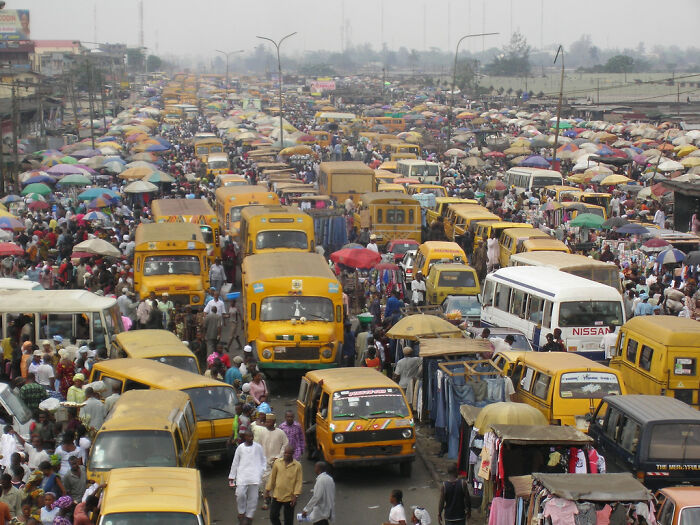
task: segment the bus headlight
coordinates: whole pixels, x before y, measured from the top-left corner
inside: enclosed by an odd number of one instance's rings
[[[321,352],[321,356],[325,359],[329,359],[332,355],[332,349],[328,347],[324,347],[322,351]]]
[[[406,439],[407,439],[411,438],[413,434],[411,429],[409,428],[402,430],[402,437]]]
[[[200,297],[196,295],[194,296],[192,296],[192,302],[195,303],[199,303],[200,301]]]
[[[265,359],[269,359],[272,357],[272,353],[269,349],[265,349],[262,353],[262,357]]]
[[[340,433],[336,433],[338,434],[334,434],[333,439],[334,442],[338,444],[343,443],[344,441],[344,435]]]

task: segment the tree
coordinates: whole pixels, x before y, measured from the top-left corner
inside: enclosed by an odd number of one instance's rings
[[[605,65],[604,68],[606,72],[615,73],[625,73],[634,71],[635,67],[635,62],[633,58],[627,55],[615,55],[608,60]]]
[[[139,71],[143,69],[144,59],[145,61],[145,56],[142,49],[138,48],[127,48],[126,52],[128,68],[132,71]]]
[[[502,53],[498,54],[488,66],[489,72],[496,76],[524,76],[530,73],[530,63],[529,58],[531,49],[522,33],[517,31],[512,34],[511,39],[509,44],[503,48]]]
[[[478,81],[476,66],[476,62],[472,60],[463,61],[459,62],[458,61],[456,75],[456,86],[463,92],[469,92],[473,93],[475,92]]]
[[[146,63],[147,71],[152,72],[161,70],[162,65],[162,61],[159,56],[153,55],[148,55]]]

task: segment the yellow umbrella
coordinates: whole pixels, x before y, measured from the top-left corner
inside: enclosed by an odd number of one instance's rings
[[[684,167],[689,168],[700,166],[700,157],[693,157],[685,156],[680,162]]]
[[[18,219],[16,216],[9,212],[4,209],[0,209],[0,217],[9,217],[14,219]]]
[[[419,314],[415,314],[403,318],[394,325],[386,334],[389,338],[398,339],[409,339],[414,340],[423,337],[463,337],[462,333],[460,329],[442,318],[433,315]]]
[[[514,146],[509,148],[508,148],[503,152],[507,155],[526,155],[530,153],[531,151],[529,147],[521,146]]]
[[[698,149],[696,146],[692,145],[682,145],[684,146],[677,147],[676,152],[677,156],[680,158],[684,157],[696,150]]]
[[[119,178],[127,180],[132,180],[141,179],[151,174],[154,170],[148,167],[142,166],[128,168],[118,175]]]
[[[567,181],[579,184],[588,182],[592,177],[584,175],[583,173],[576,173],[578,174],[571,175],[567,177]]]
[[[600,185],[610,185],[610,186],[614,185],[623,184],[629,182],[631,179],[625,176],[617,174],[613,174],[608,176],[601,181]]]
[[[281,150],[279,154],[283,156],[300,155],[310,155],[314,153],[312,148],[307,145],[299,145],[285,148]]]
[[[496,402],[485,406],[481,409],[474,423],[474,428],[478,429],[479,433],[483,435],[490,431],[493,425],[503,424],[514,425],[548,425],[549,423],[546,417],[536,408],[524,403],[508,402]]]

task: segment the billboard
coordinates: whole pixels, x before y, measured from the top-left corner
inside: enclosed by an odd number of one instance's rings
[[[30,17],[29,10],[0,10],[0,40],[30,40]]]
[[[311,90],[315,92],[332,91],[336,89],[336,85],[334,81],[330,78],[319,78],[316,80],[310,82]]]

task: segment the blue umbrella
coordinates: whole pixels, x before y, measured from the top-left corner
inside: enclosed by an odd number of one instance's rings
[[[619,233],[631,235],[641,235],[648,234],[649,230],[641,225],[633,223],[629,223],[615,229],[616,232]]]
[[[107,188],[99,187],[93,187],[85,190],[79,194],[77,198],[80,200],[87,201],[91,200],[106,194],[113,198],[118,198],[120,197],[118,193],[114,191]]]
[[[673,248],[669,248],[659,253],[657,257],[657,261],[661,264],[674,264],[679,263],[684,261],[686,257],[685,253],[677,249]]]
[[[10,195],[7,195],[1,199],[0,200],[3,204],[7,204],[15,202],[19,202],[22,201],[22,197],[12,194],[8,194]]]
[[[151,144],[146,147],[145,151],[151,152],[158,151],[166,151],[170,148],[160,144]]]
[[[26,185],[34,183],[54,184],[56,181],[54,178],[47,175],[36,175],[22,181],[22,185]]]
[[[169,141],[164,138],[160,136],[157,136],[153,138],[157,141],[162,145],[168,148],[170,148],[173,146],[172,145]]]
[[[519,165],[524,167],[543,168],[545,169],[550,167],[550,163],[545,159],[541,156],[537,155],[531,155],[522,161]]]
[[[89,221],[108,221],[109,217],[105,214],[101,212],[97,211],[91,211],[84,215],[83,219]]]

